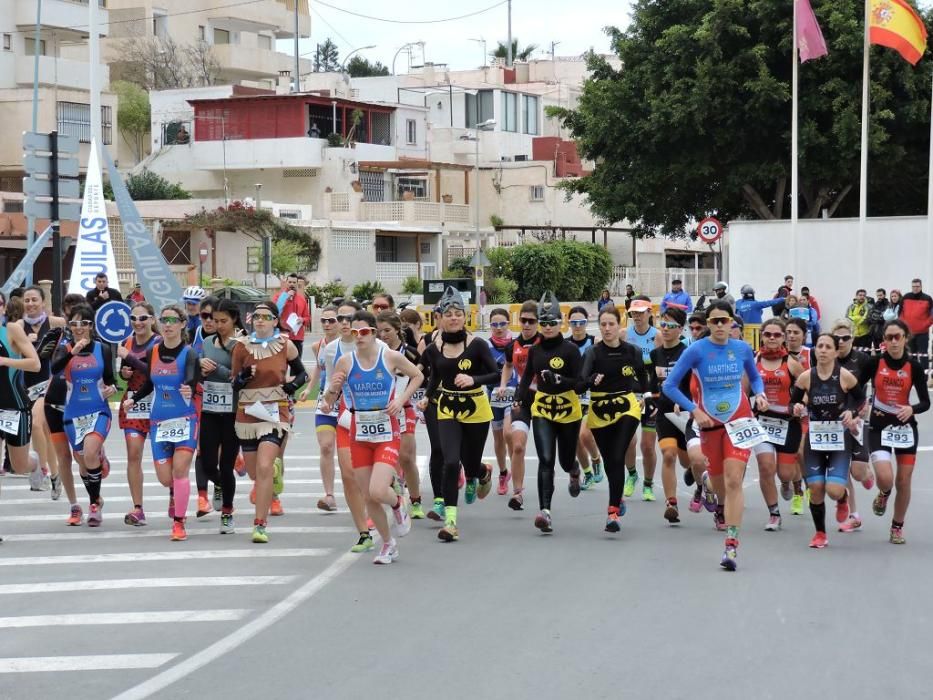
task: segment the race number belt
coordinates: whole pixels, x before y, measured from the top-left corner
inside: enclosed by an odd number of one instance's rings
[[[811,419],[809,429],[809,440],[811,449],[815,451],[841,451],[845,449],[844,438],[845,429],[840,421],[812,421]]]
[[[205,381],[203,385],[202,411],[212,413],[231,413],[233,410],[233,388],[231,383],[225,382],[215,382]]]
[[[905,424],[903,425],[894,425],[886,427],[881,430],[881,445],[885,447],[896,448],[910,448],[914,446],[914,433],[911,425]]]
[[[776,445],[781,446],[785,445],[787,440],[789,427],[789,420],[777,418],[770,416],[759,415],[758,422],[765,431],[767,435],[767,442]]]
[[[28,400],[32,402],[36,401],[41,397],[45,395],[48,386],[51,380],[46,380],[28,388],[27,393]]]
[[[755,418],[748,417],[738,419],[725,423],[725,429],[734,447],[741,449],[749,449],[768,440],[768,434]]]
[[[80,444],[88,434],[92,433],[96,424],[99,413],[93,413],[73,418],[72,421],[75,433],[75,443]]]
[[[183,417],[161,421],[156,428],[156,442],[166,442],[175,443],[184,442],[190,439],[190,419]]]
[[[499,398],[499,393],[497,389],[493,390],[490,403],[493,408],[510,408],[514,402],[515,392],[515,387],[506,387],[501,393],[501,398]]]
[[[150,412],[152,407],[152,400],[151,396],[149,398],[138,400],[136,400],[134,405],[130,410],[126,412],[126,418],[136,420],[148,420],[150,416]]]
[[[393,438],[392,419],[385,410],[374,410],[372,411],[356,411],[354,415],[355,425],[355,440],[362,442],[379,443],[391,441]]]

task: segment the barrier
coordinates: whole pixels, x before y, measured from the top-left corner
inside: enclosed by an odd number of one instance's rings
[[[757,352],[760,346],[760,340],[761,324],[745,324],[743,334],[743,340],[751,346],[753,350]]]
[[[508,308],[510,319],[510,330],[517,333],[521,331],[520,315],[520,311],[522,304],[511,304]],[[561,315],[562,319],[561,328],[561,333],[567,333],[569,330],[569,313],[571,306],[570,304],[560,304]]]

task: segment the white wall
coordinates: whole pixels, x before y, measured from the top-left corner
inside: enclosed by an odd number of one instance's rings
[[[866,288],[871,296],[876,288],[898,288],[903,292],[909,291],[911,279],[918,276],[927,280],[926,289],[933,288],[927,242],[927,217],[870,218],[866,223],[862,253],[862,273],[858,269],[858,219],[807,220],[798,222],[797,262],[793,260],[790,221],[737,221],[730,224],[726,233],[729,285],[736,293],[745,282],[753,286],[759,299],[772,297],[786,274],[794,274],[796,290],[807,285],[820,304],[824,319],[833,319],[843,314],[858,288]]]

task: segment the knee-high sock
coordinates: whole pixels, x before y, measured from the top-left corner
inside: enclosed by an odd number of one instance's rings
[[[181,478],[174,478],[173,481],[175,519],[184,519],[186,516],[189,502],[191,486],[190,480],[188,476]]]

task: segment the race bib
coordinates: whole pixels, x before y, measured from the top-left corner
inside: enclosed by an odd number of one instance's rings
[[[375,411],[358,411],[354,413],[356,428],[355,437],[357,441],[374,443],[386,442],[393,439],[392,423],[391,418],[385,411],[379,410]]]
[[[410,401],[413,406],[415,406],[419,403],[425,398],[426,392],[425,388],[418,388],[412,395]]]
[[[514,404],[515,387],[507,387],[502,394],[502,399],[497,398],[498,394],[497,390],[493,390],[490,405],[494,408],[509,408]]]
[[[233,388],[231,383],[225,382],[214,382],[206,381],[203,385],[202,411],[212,413],[229,413],[233,412]]]
[[[347,430],[350,430],[352,421],[350,411],[346,410],[338,414],[338,426]]]
[[[788,420],[767,416],[758,416],[758,422],[767,434],[767,441],[772,444],[781,446],[785,445],[788,436],[789,422]]]
[[[809,429],[809,440],[811,449],[818,451],[840,451],[844,450],[844,437],[845,429],[840,421],[811,421]]]
[[[729,422],[725,424],[725,428],[732,444],[737,448],[742,449],[749,449],[768,440],[768,436],[766,432],[755,418],[741,418]]]
[[[881,434],[881,445],[885,447],[894,448],[909,448],[914,446],[914,435],[912,426],[908,425],[892,425],[882,429]]]
[[[579,399],[581,406],[588,406],[591,401],[591,397],[589,389],[583,394],[579,396]]]
[[[18,433],[20,417],[20,412],[13,410],[0,410],[0,431],[8,433],[12,435],[17,435]]]
[[[279,408],[277,402],[262,403],[257,401],[249,405],[243,410],[246,414],[265,422],[279,422]]]
[[[159,423],[156,429],[156,442],[164,442],[177,443],[186,441],[190,439],[190,420],[187,418],[177,418],[163,421]]]
[[[143,420],[148,420],[150,416],[150,412],[152,407],[152,399],[150,395],[148,398],[136,401],[134,405],[126,414],[126,419]]]
[[[85,437],[93,431],[95,427],[99,413],[93,413],[83,416],[75,417],[72,421],[75,433],[75,443],[79,444],[83,441]]]
[[[47,389],[50,382],[50,380],[46,380],[28,388],[27,392],[28,400],[34,402],[45,395]]]

